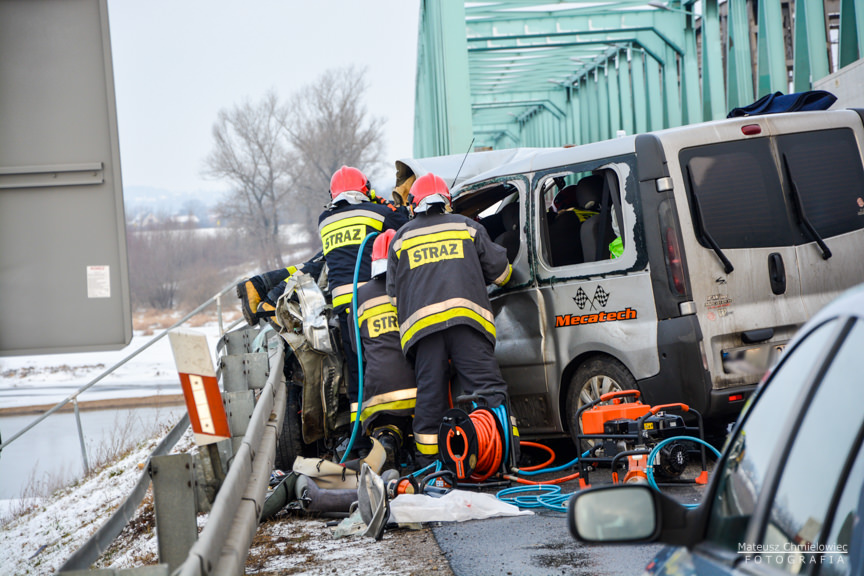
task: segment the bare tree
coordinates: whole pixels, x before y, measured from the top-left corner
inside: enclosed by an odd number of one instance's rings
[[[278,228],[280,221],[301,223],[317,245],[317,216],[329,201],[329,179],[341,165],[357,166],[370,177],[380,165],[383,148],[383,121],[370,116],[362,102],[367,88],[363,73],[350,67],[326,71],[318,80],[295,93],[283,107],[274,92],[269,92],[259,104],[245,103],[228,111],[221,110],[213,130],[215,148],[206,159],[207,175],[231,181],[236,190],[218,207],[222,217],[248,236],[257,240],[260,264],[267,271],[283,266]]]
[[[284,128],[286,109],[280,104],[275,92],[269,92],[258,104],[246,102],[229,110],[220,110],[213,132],[215,147],[205,160],[206,174],[221,179],[226,179],[234,186],[234,193],[217,206],[222,218],[254,239],[258,249],[257,256],[263,268],[267,270],[283,267],[279,234],[279,209],[289,189],[291,155]]]
[[[367,87],[363,72],[351,67],[327,70],[316,82],[300,90],[291,98],[285,126],[296,156],[292,169],[293,187],[301,193],[297,203],[306,209],[306,218],[315,230],[317,214],[329,200],[329,183],[331,175],[342,165],[356,166],[369,176],[380,166],[383,149],[383,120],[370,116],[363,103]]]

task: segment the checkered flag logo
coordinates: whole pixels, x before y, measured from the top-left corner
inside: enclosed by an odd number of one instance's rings
[[[598,285],[594,295],[594,300],[598,303],[603,307],[605,307],[609,299],[610,295],[603,287]]]
[[[587,304],[589,299],[587,295],[581,287],[580,287],[577,292],[576,296],[573,299],[576,304],[580,310],[584,309],[585,305]]]

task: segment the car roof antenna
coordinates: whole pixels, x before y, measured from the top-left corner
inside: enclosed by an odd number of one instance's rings
[[[473,136],[465,155],[455,176],[453,182],[450,187],[451,189],[454,187],[462,168],[467,157],[470,152],[474,142],[477,136],[474,137]]]

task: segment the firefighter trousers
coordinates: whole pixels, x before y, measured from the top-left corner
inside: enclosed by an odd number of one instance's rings
[[[494,355],[494,346],[488,338],[475,329],[465,325],[456,325],[428,335],[419,340],[412,349],[417,387],[417,395],[413,428],[418,453],[418,464],[430,463],[438,456],[437,435],[444,413],[450,408],[450,387],[451,365],[463,393],[468,395],[477,394],[487,398],[488,407],[493,408],[502,404],[506,397],[506,386]]]

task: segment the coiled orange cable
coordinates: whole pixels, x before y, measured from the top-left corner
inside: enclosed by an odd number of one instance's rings
[[[478,445],[478,461],[470,478],[473,482],[483,482],[495,473],[501,466],[503,454],[502,440],[497,427],[494,415],[486,409],[472,411],[469,416],[476,430]]]

